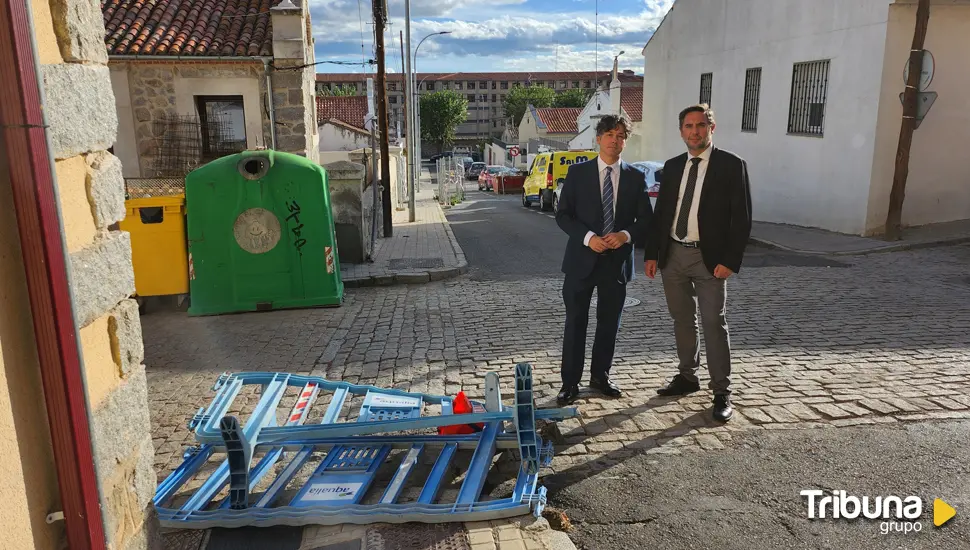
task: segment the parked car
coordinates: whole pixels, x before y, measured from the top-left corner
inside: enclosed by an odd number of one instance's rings
[[[654,161],[638,161],[630,164],[639,169],[645,173],[648,189],[648,194],[651,200],[651,206],[655,206],[660,187],[660,183],[663,172],[664,162]]]
[[[554,210],[558,201],[558,195],[557,190],[565,180],[569,166],[596,158],[597,152],[589,150],[576,150],[572,151],[558,151],[538,154],[534,159],[523,187],[522,202],[523,207],[529,207],[533,201],[538,202],[541,210]]]
[[[466,172],[466,178],[470,180],[477,180],[482,172],[486,167],[486,163],[482,162],[473,162]]]
[[[479,179],[479,190],[490,191],[494,189],[497,176],[506,172],[511,169],[501,165],[491,165],[486,167],[486,169],[481,172]]]

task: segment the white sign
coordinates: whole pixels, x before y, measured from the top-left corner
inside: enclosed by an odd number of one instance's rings
[[[918,90],[922,92],[929,86],[933,79],[935,68],[935,60],[932,54],[929,50],[923,50],[922,69],[918,85]],[[904,83],[908,81],[909,71],[909,59],[907,58],[904,66],[903,77]]]
[[[420,402],[419,398],[413,397],[396,396],[381,394],[377,394],[371,396],[370,406],[379,408],[382,407],[418,407]]]
[[[302,500],[315,501],[352,501],[357,493],[363,485],[360,481],[355,483],[316,483],[312,484],[304,496]]]
[[[514,157],[515,157],[520,155],[520,151],[518,147],[512,146],[509,150],[509,154]]]

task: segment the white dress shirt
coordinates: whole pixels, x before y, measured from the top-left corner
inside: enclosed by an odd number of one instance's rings
[[[600,199],[600,205],[602,205],[602,199],[606,176],[608,167],[612,168],[611,179],[613,191],[614,225],[615,223],[615,216],[618,193],[621,162],[619,158],[614,164],[608,165],[598,154],[597,161],[599,177]],[[596,233],[589,230],[584,239],[584,245],[589,246],[589,241]],[[624,230],[620,232],[625,234],[628,242],[632,239],[628,231]]]
[[[698,209],[703,186],[713,147],[713,143],[698,156],[701,160],[698,164],[697,179],[690,208],[687,229],[686,242],[698,242],[700,238],[698,226]],[[681,241],[676,234],[676,230],[683,202],[685,190],[692,163],[692,156],[688,153],[688,159],[681,179],[675,214],[671,228],[671,238]]]

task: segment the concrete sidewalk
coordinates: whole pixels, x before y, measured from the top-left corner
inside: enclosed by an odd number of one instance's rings
[[[901,240],[894,242],[889,242],[881,239],[836,233],[819,229],[765,222],[754,222],[750,241],[756,244],[798,253],[820,255],[855,255],[896,251],[970,242],[970,219],[951,222],[934,224],[904,229]]]
[[[430,175],[426,169],[422,175],[422,189],[415,194],[415,222],[409,222],[409,210],[393,211],[393,235],[388,238],[379,238],[376,242],[372,263],[341,264],[341,275],[346,287],[356,287],[429,282],[458,276],[467,270],[467,263],[464,255],[439,204],[434,199],[434,189],[430,182]]]

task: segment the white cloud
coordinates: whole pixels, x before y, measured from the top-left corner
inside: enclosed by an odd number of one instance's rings
[[[420,46],[419,71],[431,70],[430,66],[459,71],[475,70],[482,66],[529,70],[541,64],[543,71],[550,62],[555,66],[556,50],[558,45],[560,70],[593,70],[595,56],[601,70],[611,68],[613,55],[622,50],[626,52],[620,60],[621,67],[642,71],[640,51],[675,0],[646,0],[641,12],[629,15],[600,12],[598,30],[591,10],[575,11],[581,6],[573,3],[560,6],[573,11],[551,15],[516,6],[525,0],[498,0],[505,8],[496,11],[496,2],[472,3],[467,0],[412,0],[412,49],[427,34],[448,30],[452,34],[428,39]],[[355,59],[361,55],[361,22],[366,57],[373,57],[369,0],[361,0],[359,17],[355,0],[316,0],[313,5],[314,28],[318,49],[318,59]],[[399,31],[404,29],[403,0],[391,0],[389,30],[385,40],[389,66],[400,66]],[[450,14],[451,18],[442,19],[442,14]],[[470,66],[468,57],[475,59]]]

